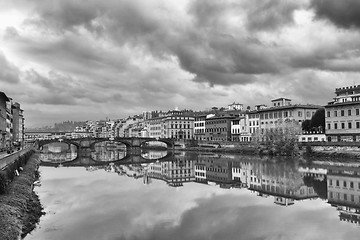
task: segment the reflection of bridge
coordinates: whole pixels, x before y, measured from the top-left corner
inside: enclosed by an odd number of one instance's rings
[[[159,161],[169,161],[173,159],[174,155],[173,151],[168,151],[167,155],[158,159],[147,159],[141,156],[141,154],[132,154],[126,155],[123,159],[112,161],[98,161],[94,160],[91,156],[87,157],[78,157],[75,159],[71,161],[62,162],[61,165],[65,167],[78,166],[96,166],[107,165],[110,163],[125,165],[128,164],[134,164],[149,163]],[[58,166],[61,164],[58,162],[52,162],[42,161],[42,165],[47,166]]]
[[[91,150],[95,149],[95,144],[98,143],[108,141],[110,140],[107,138],[81,138],[77,139],[61,139],[43,140],[39,140],[37,144],[38,144],[38,149],[47,144],[48,144],[61,142],[67,144],[76,146],[78,155],[77,158],[89,158],[91,155]],[[155,138],[134,138],[136,137],[122,138],[118,137],[111,140],[112,141],[122,143],[126,146],[127,155],[137,155],[141,156],[141,152],[140,148],[144,146],[145,143],[151,142],[155,141],[165,143],[168,149],[173,148],[175,144],[174,139],[162,138],[157,139]]]

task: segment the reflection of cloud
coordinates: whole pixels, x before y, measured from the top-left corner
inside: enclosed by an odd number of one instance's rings
[[[187,184],[180,190],[168,187],[163,182],[155,180],[152,185],[143,185],[141,180],[136,181],[130,178],[117,176],[100,171],[87,172],[83,169],[77,168],[56,169],[50,168],[42,168],[42,186],[37,189],[46,211],[55,211],[54,215],[47,215],[40,227],[29,239],[99,239],[158,239],[197,239],[295,239],[357,239],[357,229],[347,225],[339,225],[337,211],[322,201],[304,201],[289,208],[275,206],[270,198],[259,198],[245,189],[230,190],[211,187],[207,185],[193,183]],[[61,226],[60,230],[52,232],[42,231],[55,226]]]

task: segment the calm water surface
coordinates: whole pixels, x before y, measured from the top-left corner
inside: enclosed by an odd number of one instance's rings
[[[41,167],[41,186],[35,188],[47,214],[41,218],[38,228],[24,239],[29,240],[91,240],[192,239],[196,240],[207,239],[327,239],[359,239],[360,233],[359,219],[360,199],[360,169],[353,167],[335,166],[303,166],[295,162],[280,162],[249,157],[211,154],[178,153],[174,156],[161,161],[154,162],[149,156],[163,156],[167,154],[154,152],[142,154],[149,158],[146,162],[129,164],[109,163],[99,166],[90,165],[71,167]]]

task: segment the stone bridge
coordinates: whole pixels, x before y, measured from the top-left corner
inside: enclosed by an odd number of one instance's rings
[[[43,140],[39,140],[38,142],[38,146],[39,148],[43,146],[44,145],[56,142],[61,142],[69,144],[73,144],[79,148],[89,148],[94,149],[95,144],[101,142],[108,141],[119,142],[124,144],[128,148],[136,148],[141,147],[146,143],[151,141],[155,141],[164,143],[166,144],[168,148],[173,148],[175,144],[175,143],[174,139],[164,138],[151,138],[121,137],[117,137],[112,140],[109,140],[109,138],[89,138],[67,139],[59,139]]]

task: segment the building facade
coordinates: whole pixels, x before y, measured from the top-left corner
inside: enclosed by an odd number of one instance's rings
[[[272,100],[272,107],[260,109],[257,111],[259,115],[259,127],[260,131],[264,131],[277,128],[279,123],[282,121],[289,120],[296,122],[301,126],[302,122],[306,120],[310,120],[317,110],[321,108],[321,106],[308,104],[305,105],[301,104],[292,104],[290,99],[283,98],[280,98]]]
[[[209,141],[231,141],[231,121],[235,119],[237,117],[231,116],[213,116],[215,117],[207,118],[205,121],[205,139]]]
[[[251,141],[251,136],[249,126],[249,122],[248,115],[244,116],[246,117],[239,117],[232,120],[231,121],[231,140],[234,141],[243,142],[247,142]]]
[[[325,124],[327,140],[329,141],[336,142],[344,141],[349,142],[356,142],[360,141],[360,85],[354,86],[340,88],[336,88],[335,91],[336,96],[333,101],[329,102],[325,107]]]

